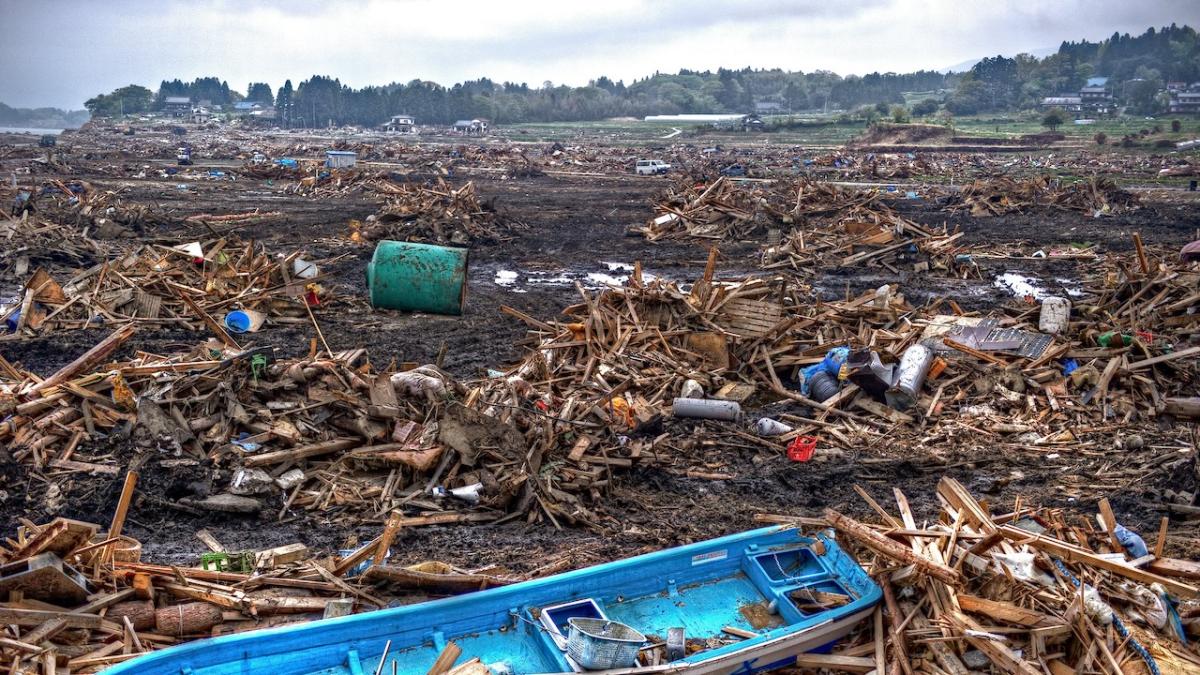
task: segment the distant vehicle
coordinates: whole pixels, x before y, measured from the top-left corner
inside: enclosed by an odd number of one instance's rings
[[[748,174],[746,168],[740,164],[732,164],[720,170],[720,175],[728,177],[744,177]]]
[[[268,163],[268,158],[261,152],[255,151],[250,160],[250,163],[254,165],[259,165]]]
[[[179,165],[188,166],[193,164],[192,157],[192,150],[190,145],[184,145],[179,147],[177,151],[177,164]]]
[[[56,144],[56,136],[52,134],[47,134],[40,137],[38,145],[41,147],[54,147]]]
[[[671,166],[660,160],[637,160],[635,171],[636,175],[660,175],[665,174],[670,170]]]

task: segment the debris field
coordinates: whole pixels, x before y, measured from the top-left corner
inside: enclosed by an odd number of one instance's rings
[[[1200,408],[1200,262],[1180,250],[1200,237],[1200,201],[1157,178],[1184,174],[1179,158],[1032,149],[883,152],[877,146],[807,152],[758,144],[712,152],[683,142],[656,150],[587,140],[549,145],[497,137],[470,144],[192,129],[195,166],[175,166],[171,131],[147,126],[134,136],[91,122],[48,151],[18,142],[1,145],[0,243],[0,661],[18,672],[90,672],[186,640],[363,611],[506,584],[770,524],[833,530],[884,590],[885,605],[830,654],[801,658],[798,668],[839,672],[1194,672],[1199,667],[1200,489],[1196,428]],[[378,241],[463,250],[461,314],[377,308]],[[649,155],[673,163],[668,177],[634,177],[633,162]],[[325,149],[357,151],[359,167],[322,169]],[[754,167],[750,179],[720,175],[734,161]]]

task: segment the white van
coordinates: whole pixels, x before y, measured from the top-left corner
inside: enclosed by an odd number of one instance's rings
[[[660,160],[637,160],[635,171],[636,175],[659,175],[667,173],[671,166]]]

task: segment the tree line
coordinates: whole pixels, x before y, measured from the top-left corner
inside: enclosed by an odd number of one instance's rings
[[[301,127],[344,125],[377,126],[397,114],[412,114],[420,124],[448,124],[458,119],[486,118],[498,123],[581,121],[660,114],[699,113],[752,113],[758,108],[791,112],[850,110],[870,106],[889,111],[906,102],[905,93],[924,92],[919,103],[894,114],[925,116],[943,110],[955,116],[1034,108],[1043,97],[1077,92],[1090,77],[1106,76],[1114,93],[1135,112],[1156,112],[1165,104],[1160,93],[1166,81],[1200,82],[1200,41],[1192,27],[1173,25],[1137,36],[1115,33],[1103,42],[1064,41],[1056,53],[1041,59],[1025,54],[985,58],[962,74],[927,71],[842,76],[829,71],[798,72],[779,69],[725,69],[654,74],[628,83],[601,76],[582,86],[496,82],[487,77],[447,86],[423,80],[354,89],[329,76],[315,75],[294,86],[290,79],[275,91],[267,82],[250,83],[244,95],[216,77],[202,77],[190,82],[163,80],[156,92],[134,84],[91,99],[85,104],[93,115],[132,114],[162,109],[168,96],[184,96],[224,107],[245,99],[277,108],[276,124]]]

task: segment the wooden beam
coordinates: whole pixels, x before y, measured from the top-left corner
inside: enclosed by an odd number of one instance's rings
[[[1196,346],[1190,348],[1131,363],[1124,367],[1126,371],[1132,371],[1171,361],[1196,355],[1200,355],[1200,346]]]
[[[126,519],[138,477],[137,471],[129,471],[126,475],[122,490],[110,528],[107,539],[114,539],[120,536],[123,529],[123,525]]]
[[[110,355],[136,332],[136,324],[126,324],[115,331],[75,360],[44,380],[35,384],[30,388],[22,392],[21,397],[29,401],[36,394],[44,390],[61,384],[71,379],[80,373],[93,367]]]
[[[1200,597],[1200,590],[1193,586],[1131,566],[1123,562],[1114,561],[1078,547],[1048,536],[1036,534],[1008,525],[999,528],[1004,536],[1011,541],[1022,543],[1063,558],[1067,562],[1081,563],[1109,571],[1124,577],[1146,584],[1159,583],[1170,592],[1185,598]]]
[[[899,562],[913,565],[933,577],[951,586],[958,586],[963,579],[957,570],[914,553],[911,549],[890,539],[867,526],[832,509],[826,508],[825,517],[832,526],[876,552]]]

